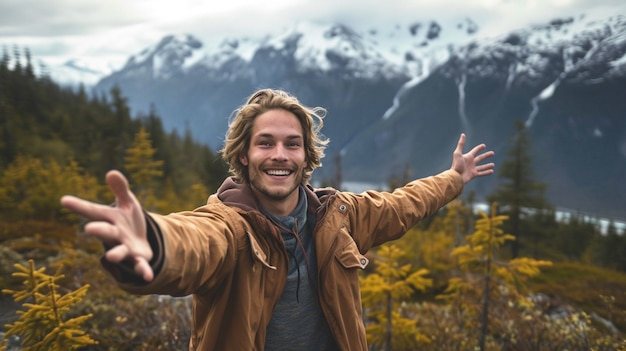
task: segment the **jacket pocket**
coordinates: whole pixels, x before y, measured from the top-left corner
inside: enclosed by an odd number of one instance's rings
[[[340,264],[346,269],[356,268],[365,269],[369,262],[368,258],[361,254],[358,249],[356,243],[349,241],[351,242],[341,250],[337,251],[336,257]]]

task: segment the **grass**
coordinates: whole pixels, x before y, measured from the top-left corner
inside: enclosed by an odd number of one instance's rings
[[[565,303],[581,309],[587,313],[594,313],[611,322],[622,332],[626,331],[626,274],[601,268],[573,262],[555,263],[550,267],[544,267],[541,274],[529,281],[529,286],[532,291],[546,294]]]

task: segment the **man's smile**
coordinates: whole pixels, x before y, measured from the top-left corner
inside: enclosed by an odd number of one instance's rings
[[[272,176],[287,176],[291,174],[292,172],[291,170],[283,169],[269,169],[271,170],[266,170],[265,173]]]

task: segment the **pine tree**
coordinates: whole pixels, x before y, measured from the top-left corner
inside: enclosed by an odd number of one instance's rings
[[[392,244],[382,245],[378,251],[375,263],[375,272],[366,276],[361,279],[362,294],[363,304],[369,308],[368,316],[373,322],[367,326],[367,332],[368,342],[373,346],[383,347],[384,350],[414,350],[421,342],[428,342],[428,338],[420,333],[412,319],[403,317],[401,313],[401,303],[411,296],[415,289],[423,291],[432,285],[432,281],[424,276],[429,272],[424,269],[414,271],[410,264],[401,265],[398,259],[406,253],[398,247]]]
[[[397,245],[403,248],[407,255],[406,260],[415,266],[428,269],[430,275],[433,280],[433,287],[437,289],[446,286],[450,274],[454,271],[456,264],[454,260],[450,255],[451,250],[462,243],[465,237],[473,228],[471,224],[472,215],[467,207],[465,207],[460,199],[455,199],[430,219],[430,223],[426,228],[420,224],[409,230],[406,234],[396,241]]]
[[[172,177],[174,173],[173,170],[178,168],[173,163],[175,157],[173,153],[175,149],[170,141],[168,136],[164,130],[163,124],[158,114],[155,106],[151,103],[149,113],[145,116],[139,117],[146,131],[150,135],[151,144],[155,151],[154,158],[164,161],[163,168],[163,177],[168,178]],[[178,155],[178,157],[184,157],[184,155]]]
[[[123,157],[129,144],[132,134],[128,134],[136,130],[133,125],[130,112],[130,108],[128,107],[127,98],[123,96],[119,86],[113,86],[110,91],[111,101],[103,112],[104,117],[101,121],[101,128],[104,135],[103,143],[107,152],[102,154],[103,169],[117,169],[123,165]]]
[[[163,175],[162,166],[163,168],[163,161],[154,159],[154,155],[157,151],[151,146],[150,136],[143,127],[136,134],[132,145],[126,150],[126,154],[124,158],[125,164],[125,169],[129,172],[130,177],[137,189],[138,198],[140,202],[148,207],[155,204],[152,182],[157,178]]]
[[[13,273],[14,277],[24,278],[25,289],[19,291],[4,289],[3,293],[12,295],[16,302],[23,302],[24,310],[18,311],[19,317],[17,321],[6,326],[8,329],[0,346],[0,351],[7,350],[7,339],[13,335],[20,336],[23,351],[58,351],[75,350],[85,346],[97,344],[81,327],[84,322],[91,318],[91,314],[83,315],[71,318],[66,317],[68,311],[82,300],[87,292],[89,285],[84,285],[61,296],[58,281],[64,277],[59,270],[52,276],[45,273],[45,267],[36,269],[33,260],[29,260],[29,267],[18,264],[14,264],[18,271]]]
[[[509,231],[518,238],[511,242],[511,255],[514,259],[519,255],[520,241],[525,233],[522,227],[522,222],[526,209],[542,209],[551,207],[544,195],[546,185],[534,179],[531,154],[531,146],[527,129],[522,122],[516,120],[515,124],[517,131],[513,138],[511,149],[507,153],[508,159],[500,165],[499,177],[503,181],[492,195],[487,197],[488,203],[499,203],[502,207],[501,211],[509,216]]]
[[[496,255],[499,248],[508,241],[516,240],[514,236],[506,233],[502,230],[503,223],[509,218],[504,215],[496,215],[497,204],[493,204],[490,215],[480,211],[481,218],[476,221],[476,228],[474,233],[466,237],[467,244],[452,250],[452,256],[457,258],[459,266],[465,274],[461,277],[451,278],[445,294],[440,298],[463,301],[464,307],[472,311],[469,315],[478,317],[480,328],[479,349],[485,351],[485,341],[488,333],[489,313],[493,298],[492,294],[508,294],[512,297],[525,302],[524,295],[514,293],[520,291],[526,278],[540,273],[540,267],[552,265],[550,261],[541,261],[528,258],[516,258],[509,261],[498,260]],[[468,294],[480,298],[480,305],[472,305],[467,298]]]
[[[621,271],[626,273],[626,236],[624,233],[620,234],[617,229],[614,222],[612,220],[608,225],[606,234],[602,235],[596,235],[592,246],[595,256],[592,260],[596,263],[608,268]]]

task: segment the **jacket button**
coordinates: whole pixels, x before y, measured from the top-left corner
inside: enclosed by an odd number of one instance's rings
[[[344,205],[340,205],[339,208],[340,211],[344,212],[346,210],[346,206]]]
[[[254,251],[255,255],[259,256],[257,255],[259,255],[259,251],[257,250]]]
[[[365,265],[367,262],[368,261],[364,258],[361,258],[360,261],[361,265]]]

